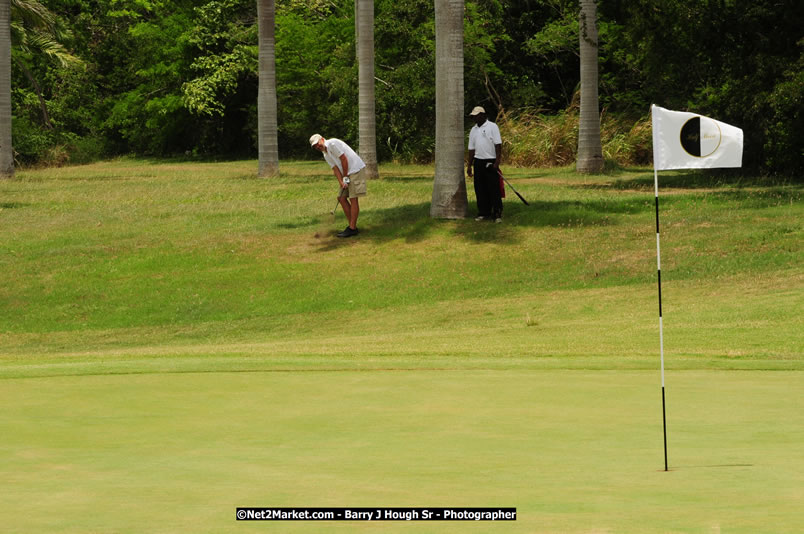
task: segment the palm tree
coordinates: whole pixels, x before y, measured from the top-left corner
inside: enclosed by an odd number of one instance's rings
[[[0,178],[10,178],[14,176],[14,163],[12,145],[12,123],[11,88],[11,43],[10,20],[10,0],[0,0]]]
[[[596,0],[581,0],[581,9],[579,19],[580,67],[581,92],[580,99],[580,117],[576,171],[584,173],[594,173],[602,171],[604,163],[601,144],[598,87],[598,36],[596,20]]]
[[[259,36],[258,129],[258,150],[259,154],[258,171],[258,177],[273,177],[279,174],[276,78],[275,61],[275,0],[257,0]]]
[[[359,152],[366,165],[368,179],[379,178],[376,147],[376,124],[374,70],[374,0],[355,0],[358,20],[356,25],[359,72]]]
[[[66,29],[62,20],[43,5],[38,0],[11,0],[11,19],[10,26],[12,47],[12,60],[26,77],[34,90],[39,100],[43,125],[49,129],[53,128],[48,112],[42,89],[29,67],[30,59],[35,56],[44,57],[59,64],[63,67],[82,64],[81,60],[69,52],[61,42],[70,37],[70,32]]]
[[[69,53],[59,41],[67,35],[60,20],[37,0],[0,0],[0,177],[11,177],[14,173],[11,114],[11,64],[13,59],[31,83],[39,98],[44,126],[52,128],[41,88],[28,67],[26,59],[33,55],[43,55],[64,65],[80,63],[78,59]]]
[[[431,217],[452,219],[467,217],[468,206],[464,168],[464,85],[463,62],[463,22],[464,0],[435,0],[436,46],[436,143],[435,152],[436,168],[430,213]]]

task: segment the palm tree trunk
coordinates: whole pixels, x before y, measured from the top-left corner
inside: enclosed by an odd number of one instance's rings
[[[580,117],[576,171],[584,173],[594,173],[602,171],[604,163],[601,144],[598,87],[598,36],[596,20],[596,0],[581,0],[581,8],[579,20],[580,64],[581,95],[580,100]]]
[[[11,46],[10,23],[10,0],[0,0],[0,178],[12,178],[14,174],[14,164],[12,144],[12,116],[11,93]]]
[[[275,0],[257,0],[259,35],[259,76],[258,99],[258,150],[259,154],[258,177],[271,177],[279,175],[278,150],[276,78],[275,63]]]
[[[359,70],[359,152],[366,165],[368,179],[379,178],[376,145],[376,123],[374,69],[374,0],[356,0],[356,7],[358,18],[356,26]]]
[[[436,137],[435,158],[436,162],[434,183],[430,214],[434,218],[446,218],[451,219],[467,217],[468,206],[464,168],[464,83],[463,60],[463,32],[464,0],[435,0],[436,41]]]

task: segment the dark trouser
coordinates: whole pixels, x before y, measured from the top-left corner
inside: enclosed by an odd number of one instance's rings
[[[474,176],[474,187],[476,195],[478,208],[478,215],[489,218],[497,218],[501,217],[503,209],[501,194],[499,184],[499,176],[494,166],[495,159],[488,159],[484,160],[475,158],[473,162]]]

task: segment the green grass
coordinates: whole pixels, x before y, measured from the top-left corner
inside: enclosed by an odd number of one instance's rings
[[[257,180],[256,161],[202,164],[122,159],[93,165],[23,172],[0,184],[0,414],[0,521],[9,532],[220,532],[247,529],[233,520],[235,506],[517,506],[519,520],[496,528],[522,532],[792,532],[798,529],[804,476],[801,388],[804,352],[801,185],[685,172],[660,174],[663,300],[671,473],[662,472],[653,173],[647,169],[620,169],[598,177],[578,176],[569,169],[509,169],[506,176],[532,204],[527,208],[509,191],[502,225],[428,218],[433,171],[431,166],[385,166],[361,203],[360,237],[339,241],[344,215],[330,216],[337,185],[321,161],[284,163],[280,180]],[[410,524],[284,524],[259,526],[284,531],[410,530]],[[416,524],[416,532],[487,532],[490,524]]]
[[[284,523],[251,527],[284,532],[410,532],[487,532],[494,528],[514,532],[796,532],[799,528],[804,473],[800,451],[804,426],[800,372],[675,371],[669,381],[668,441],[671,472],[663,472],[661,406],[656,373],[644,371],[481,371],[311,372],[283,373],[208,373],[62,377],[4,380],[0,394],[2,426],[0,512],[5,532],[238,532],[249,527],[233,521],[236,506],[350,506],[355,507],[516,506],[519,518],[514,524],[434,523]]]
[[[571,307],[549,305],[557,300],[620,299],[606,307],[606,317],[639,314],[656,315],[651,293],[656,271],[653,198],[643,179],[651,173],[631,171],[593,181],[567,171],[513,170],[509,174],[532,203],[529,208],[509,198],[504,225],[479,225],[471,221],[433,221],[427,217],[433,171],[426,167],[388,167],[363,203],[360,239],[344,242],[332,237],[343,225],[343,217],[331,218],[333,182],[320,162],[287,164],[282,180],[253,180],[253,163],[192,165],[123,160],[105,164],[23,173],[18,181],[0,184],[4,202],[0,268],[13,283],[0,287],[1,330],[8,353],[60,354],[101,349],[122,339],[122,347],[161,344],[196,342],[201,345],[287,339],[287,327],[308,323],[308,334],[320,333],[326,325],[366,318],[374,331],[394,330],[399,322],[448,306],[443,322],[468,321],[473,329],[472,313],[489,313],[478,323],[522,329],[527,313],[548,327],[551,320],[575,318]],[[663,274],[670,322],[675,301],[698,300],[701,292],[724,292],[718,302],[750,316],[766,311],[787,318],[801,294],[801,187],[683,189],[683,176],[668,178],[678,184],[662,197]],[[591,327],[609,329],[602,315],[590,314]],[[500,313],[482,309],[489,298],[499,305]],[[766,302],[746,302],[746,293]],[[641,298],[640,309],[629,307]]]

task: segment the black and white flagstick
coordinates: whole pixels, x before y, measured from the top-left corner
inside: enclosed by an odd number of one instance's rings
[[[658,291],[659,313],[660,354],[661,366],[661,378],[662,400],[664,448],[664,455],[665,471],[668,471],[667,448],[666,414],[665,401],[665,387],[664,364],[663,337],[662,302],[661,283],[660,237],[659,220],[658,172],[654,168],[655,182],[655,198],[656,220],[657,265],[658,275]]]

